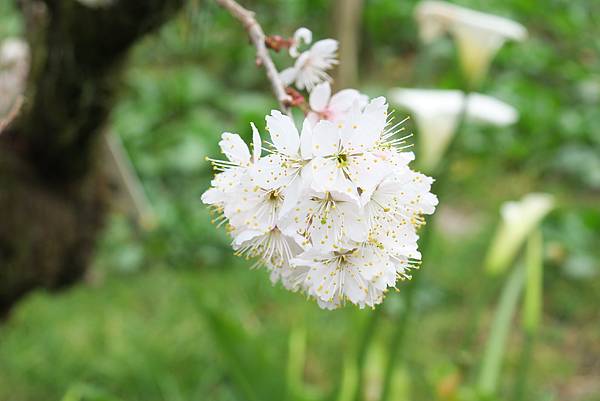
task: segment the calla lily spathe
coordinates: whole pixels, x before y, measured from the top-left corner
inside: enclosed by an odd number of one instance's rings
[[[504,271],[509,265],[531,232],[540,224],[543,219],[554,207],[555,203],[552,195],[544,193],[531,193],[526,195],[519,201],[510,201],[503,204],[500,211],[501,215],[501,222],[488,253],[486,261],[486,269],[491,273],[499,273]]]
[[[451,34],[457,43],[461,65],[472,87],[476,87],[485,76],[489,68],[491,61],[497,52],[507,40],[521,41],[525,39],[528,31],[521,24],[506,18],[473,10],[442,1],[423,1],[416,7],[415,15],[419,24],[421,39],[428,44],[447,33]]]
[[[472,93],[466,96],[461,90],[446,90],[395,88],[390,90],[389,97],[391,102],[410,111],[414,118],[418,129],[418,140],[420,164],[425,171],[431,171],[435,169],[452,140],[463,111],[467,120],[501,126],[511,125],[518,120],[518,112],[513,107],[493,97],[476,93]]]

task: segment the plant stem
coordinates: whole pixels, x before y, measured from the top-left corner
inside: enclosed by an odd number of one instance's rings
[[[371,311],[368,317],[368,321],[365,324],[358,346],[356,358],[356,364],[358,373],[358,377],[354,400],[359,401],[363,400],[364,384],[364,368],[366,356],[368,350],[377,326],[381,319],[382,307],[378,307]]]
[[[393,375],[397,365],[402,356],[406,359],[406,355],[401,353],[403,351],[408,329],[414,312],[415,295],[418,291],[420,280],[421,272],[417,271],[414,274],[412,279],[405,288],[405,301],[403,311],[395,325],[396,329],[393,333],[388,351],[389,358],[385,367],[382,391],[380,401],[387,401],[391,395]],[[427,249],[431,235],[432,227],[427,227],[421,238],[421,243],[422,249]]]
[[[478,382],[478,389],[482,396],[492,396],[496,391],[498,378],[501,370],[502,362],[506,343],[511,326],[511,322],[518,303],[519,297],[523,286],[524,276],[524,270],[520,264],[513,271],[507,280],[501,295],[490,330],[490,334],[485,349]]]
[[[290,96],[286,93],[285,88],[281,80],[278,72],[270,56],[267,48],[265,44],[265,35],[261,27],[256,20],[252,11],[246,9],[233,0],[216,0],[217,3],[239,21],[240,21],[246,30],[257,52],[257,60],[265,69],[267,77],[271,83],[272,89],[279,104],[281,111],[290,115],[289,103],[291,100]]]
[[[414,311],[414,304],[420,281],[418,277],[423,273],[419,273],[415,274],[405,291],[405,309],[396,324],[389,349],[389,357],[388,362],[385,368],[383,386],[380,401],[387,401],[390,396],[393,375],[399,358],[399,353],[403,346],[406,339],[406,332]],[[456,137],[464,127],[466,118],[468,94],[465,94],[464,101],[461,111],[458,116],[455,138],[448,147],[445,160],[441,165],[437,167],[437,177],[433,187],[433,192],[437,194],[438,198],[443,199],[443,193],[448,181],[448,177],[453,158],[456,153]],[[433,217],[430,223],[424,230],[419,242],[422,255],[428,255],[431,243],[431,239],[434,228],[435,219]]]
[[[527,243],[526,252],[526,287],[525,298],[523,306],[523,322],[525,338],[521,355],[518,366],[515,386],[513,394],[513,400],[518,401],[524,400],[527,395],[527,385],[534,346],[536,340],[541,317],[542,303],[543,257],[543,240],[541,232],[538,228],[530,236]]]
[[[522,401],[526,400],[527,386],[528,379],[535,340],[535,336],[531,333],[525,333],[523,348],[520,356],[516,373],[516,379],[513,394],[513,401]]]

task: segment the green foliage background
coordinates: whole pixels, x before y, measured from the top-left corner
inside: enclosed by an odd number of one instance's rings
[[[275,105],[262,72],[254,66],[254,56],[241,28],[211,2],[190,1],[184,12],[155,35],[144,40],[131,54],[121,96],[112,116],[112,128],[125,144],[159,220],[153,231],[139,230],[126,216],[115,214],[109,223],[88,281],[59,295],[36,292],[21,303],[10,320],[0,327],[0,399],[15,401],[42,400],[249,400],[286,400],[281,376],[299,354],[306,360],[299,369],[306,400],[328,395],[338,387],[359,340],[358,333],[370,312],[347,308],[334,312],[321,311],[315,304],[270,283],[265,271],[248,271],[249,263],[233,258],[225,233],[210,226],[208,213],[198,199],[209,184],[211,172],[203,156],[218,154],[217,139],[224,130],[250,137],[250,120],[262,128],[265,114]],[[467,400],[472,398],[471,384],[478,368],[500,282],[485,276],[481,263],[498,219],[498,205],[535,190],[556,194],[560,206],[544,223],[545,249],[544,313],[541,335],[534,355],[529,400],[600,401],[600,248],[600,2],[583,0],[462,0],[456,3],[514,18],[529,28],[530,38],[521,44],[509,44],[500,51],[482,91],[514,105],[521,113],[520,121],[508,130],[469,125],[457,140],[458,156],[452,165],[433,250],[424,262],[415,320],[408,334],[410,354],[397,373],[394,392],[397,400]],[[360,70],[362,90],[372,95],[384,94],[391,86],[453,88],[462,86],[453,43],[447,39],[425,49],[419,43],[412,14],[415,1],[367,0],[363,21]],[[331,35],[331,4],[324,0],[243,1],[256,12],[267,32],[289,35],[299,26],[311,27],[317,39]],[[401,294],[390,294],[382,308],[385,322],[367,356],[367,391],[377,391],[387,340],[403,303]],[[522,338],[517,330],[510,337],[501,384],[502,399],[510,399]],[[0,38],[21,33],[21,20],[9,2],[0,2]],[[482,306],[477,293],[487,280],[491,290]],[[474,325],[472,317],[476,307],[484,308],[484,319]],[[290,61],[277,55],[280,67]]]

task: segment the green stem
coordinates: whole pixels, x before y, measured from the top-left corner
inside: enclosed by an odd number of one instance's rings
[[[415,272],[413,279],[407,286],[405,292],[405,307],[402,314],[396,323],[395,330],[392,335],[389,351],[389,358],[385,368],[383,386],[380,401],[387,401],[390,397],[393,375],[400,358],[399,352],[404,348],[404,343],[406,340],[407,332],[414,310],[415,295],[418,291],[420,273]],[[436,193],[439,199],[443,199],[443,193],[448,181],[448,177],[453,157],[456,153],[456,137],[464,127],[466,118],[467,104],[467,98],[468,94],[465,94],[464,102],[460,113],[458,119],[455,136],[446,153],[446,159],[437,169],[437,178],[433,187],[433,192]],[[419,242],[422,255],[429,255],[432,233],[435,221],[433,217],[431,222],[424,230]]]
[[[513,400],[518,401],[525,400],[527,395],[527,384],[529,376],[534,345],[536,341],[541,316],[542,304],[543,256],[543,240],[541,232],[538,228],[530,236],[527,243],[526,252],[526,287],[525,298],[523,306],[523,322],[525,337],[522,351],[518,366],[515,386],[513,394]]]
[[[377,326],[381,320],[382,308],[381,306],[371,311],[362,333],[361,338],[358,344],[356,363],[358,371],[358,376],[357,385],[354,398],[355,401],[362,401],[364,394],[364,368],[368,349],[371,342]]]
[[[513,271],[506,282],[504,287],[495,313],[488,340],[484,353],[483,359],[478,382],[478,390],[484,396],[492,396],[496,391],[498,378],[501,370],[503,357],[506,343],[511,326],[511,322],[517,306],[519,297],[522,289],[524,278],[524,272],[522,266],[518,265]]]
[[[388,351],[389,358],[385,367],[382,391],[380,401],[387,401],[391,395],[392,385],[392,379],[398,363],[401,359],[406,359],[406,354],[402,355],[401,353],[404,349],[407,333],[414,311],[415,295],[418,291],[420,280],[421,272],[415,271],[412,279],[407,285],[404,292],[405,300],[403,311],[395,325],[396,328],[393,333]],[[422,249],[427,249],[431,235],[432,227],[428,227],[423,233],[421,240],[421,245]]]
[[[470,306],[467,311],[469,317],[462,335],[463,339],[458,353],[459,357],[463,363],[462,366],[466,368],[472,366],[473,360],[469,352],[475,345],[478,337],[479,329],[482,321],[482,317],[487,308],[491,304],[493,294],[495,294],[497,289],[497,284],[494,280],[490,280],[486,275],[481,276],[482,284],[477,290],[477,294],[473,297],[476,299],[470,301]],[[469,376],[473,379],[475,379],[476,372],[471,369]]]
[[[520,356],[516,373],[516,378],[515,387],[513,393],[513,401],[525,401],[527,399],[527,384],[533,352],[535,340],[535,336],[530,333],[525,333],[523,348]]]
[[[527,283],[524,306],[523,322],[525,330],[530,334],[533,335],[537,332],[541,315],[542,303],[543,256],[543,240],[541,232],[538,228],[530,236],[527,243],[526,251],[527,273]]]

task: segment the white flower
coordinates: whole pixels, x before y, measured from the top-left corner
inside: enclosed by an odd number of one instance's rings
[[[501,208],[501,224],[498,229],[487,256],[486,265],[489,272],[498,273],[506,269],[517,253],[519,249],[532,231],[540,224],[543,219],[554,207],[554,199],[552,195],[543,193],[531,193],[526,195],[519,201],[513,201],[504,203]]]
[[[432,171],[438,165],[453,137],[463,109],[467,120],[481,122],[499,126],[505,126],[515,123],[518,118],[518,112],[512,106],[492,97],[475,93],[469,94],[465,102],[465,96],[463,92],[455,90],[414,89],[396,88],[389,91],[390,101],[411,111],[415,119],[418,128],[419,150],[420,164],[425,171]]]
[[[425,42],[430,42],[446,33],[451,33],[457,42],[462,67],[472,83],[477,84],[485,75],[494,56],[506,40],[522,41],[527,35],[526,29],[520,24],[509,19],[490,14],[480,12],[441,1],[423,1],[417,6],[415,14],[420,26],[420,31],[422,38]]]
[[[220,160],[207,158],[211,163],[215,171],[218,171],[211,183],[212,187],[202,195],[202,200],[205,204],[214,205],[219,209],[223,206],[232,192],[238,188],[242,181],[247,175],[249,166],[259,161],[261,152],[261,141],[260,136],[254,124],[251,124],[253,133],[253,155],[251,160],[250,153],[248,147],[244,142],[239,135],[226,132],[222,134],[222,138],[219,144],[223,154],[227,157],[227,160]]]
[[[422,215],[433,213],[438,202],[437,197],[429,192],[433,179],[424,175],[411,170],[406,166],[401,169],[396,169],[394,173],[386,177],[371,194],[363,193],[363,197],[369,201],[364,202],[366,216],[371,231],[370,238],[385,247],[392,258],[402,262],[407,258],[418,260],[421,256],[417,249],[417,231],[425,222]]]
[[[300,54],[296,60],[294,66],[283,70],[280,75],[284,85],[288,86],[293,83],[300,90],[306,89],[310,91],[316,85],[325,81],[331,81],[331,77],[325,72],[338,63],[337,57],[338,43],[335,39],[324,39],[314,43],[310,49]]]
[[[276,227],[266,231],[254,230],[246,230],[235,236],[233,243],[233,247],[237,255],[249,258],[259,258],[257,263],[264,263],[268,269],[272,272],[271,277],[274,282],[278,281],[282,272],[290,269],[290,260],[303,251],[298,242],[303,240],[292,235],[285,235]]]
[[[361,242],[367,239],[368,227],[359,205],[343,194],[330,192],[320,194],[308,189],[300,198],[294,208],[281,219],[280,225],[285,233],[291,235],[300,235],[306,238],[302,246],[328,251],[345,247],[351,242]]]
[[[307,116],[310,122],[314,125],[320,120],[327,120],[335,122],[345,119],[352,109],[355,103],[358,103],[358,107],[362,110],[368,103],[368,97],[362,94],[358,91],[354,89],[348,89],[342,90],[331,96],[331,87],[328,81],[314,87],[309,96],[309,103],[311,110]]]
[[[362,307],[367,306],[372,307],[382,301],[384,292],[387,288],[395,286],[397,270],[395,266],[384,251],[369,244],[362,244],[352,248],[323,253],[317,252],[313,249],[308,250],[292,260],[292,264],[302,269],[304,277],[304,285],[308,294],[317,298],[321,306],[328,309],[335,309],[341,305],[347,300]]]
[[[423,214],[432,214],[438,199],[430,193],[432,179],[411,170],[408,165],[414,158],[414,154],[403,151],[404,138],[394,138],[398,128],[388,123],[386,99],[380,97],[362,105],[356,91],[352,104],[336,122],[321,119],[314,127],[306,117],[300,133],[291,118],[275,110],[265,118],[270,140],[263,149],[258,131],[253,124],[254,150],[253,155],[238,135],[225,133],[220,144],[227,161],[210,160],[219,172],[202,198],[222,215],[218,220],[226,223],[236,254],[258,259],[256,265],[264,266],[270,273],[272,282],[281,281],[284,286],[292,291],[301,291],[316,299],[321,307],[331,309],[338,307],[349,301],[361,307],[373,306],[381,302],[387,289],[394,286],[397,280],[410,278],[410,269],[418,265],[421,256],[418,250],[418,228],[424,223]],[[336,104],[332,96],[322,110]],[[261,149],[268,153],[264,157]]]
[[[313,129],[312,146],[312,153],[314,157],[308,166],[312,179],[312,189],[319,192],[336,191],[345,194],[358,202],[359,192],[372,190],[383,177],[389,173],[389,166],[383,159],[374,153],[379,149],[386,124],[387,106],[383,98],[378,98],[369,103],[363,112],[355,110],[345,119],[337,123],[325,120],[319,121]]]

